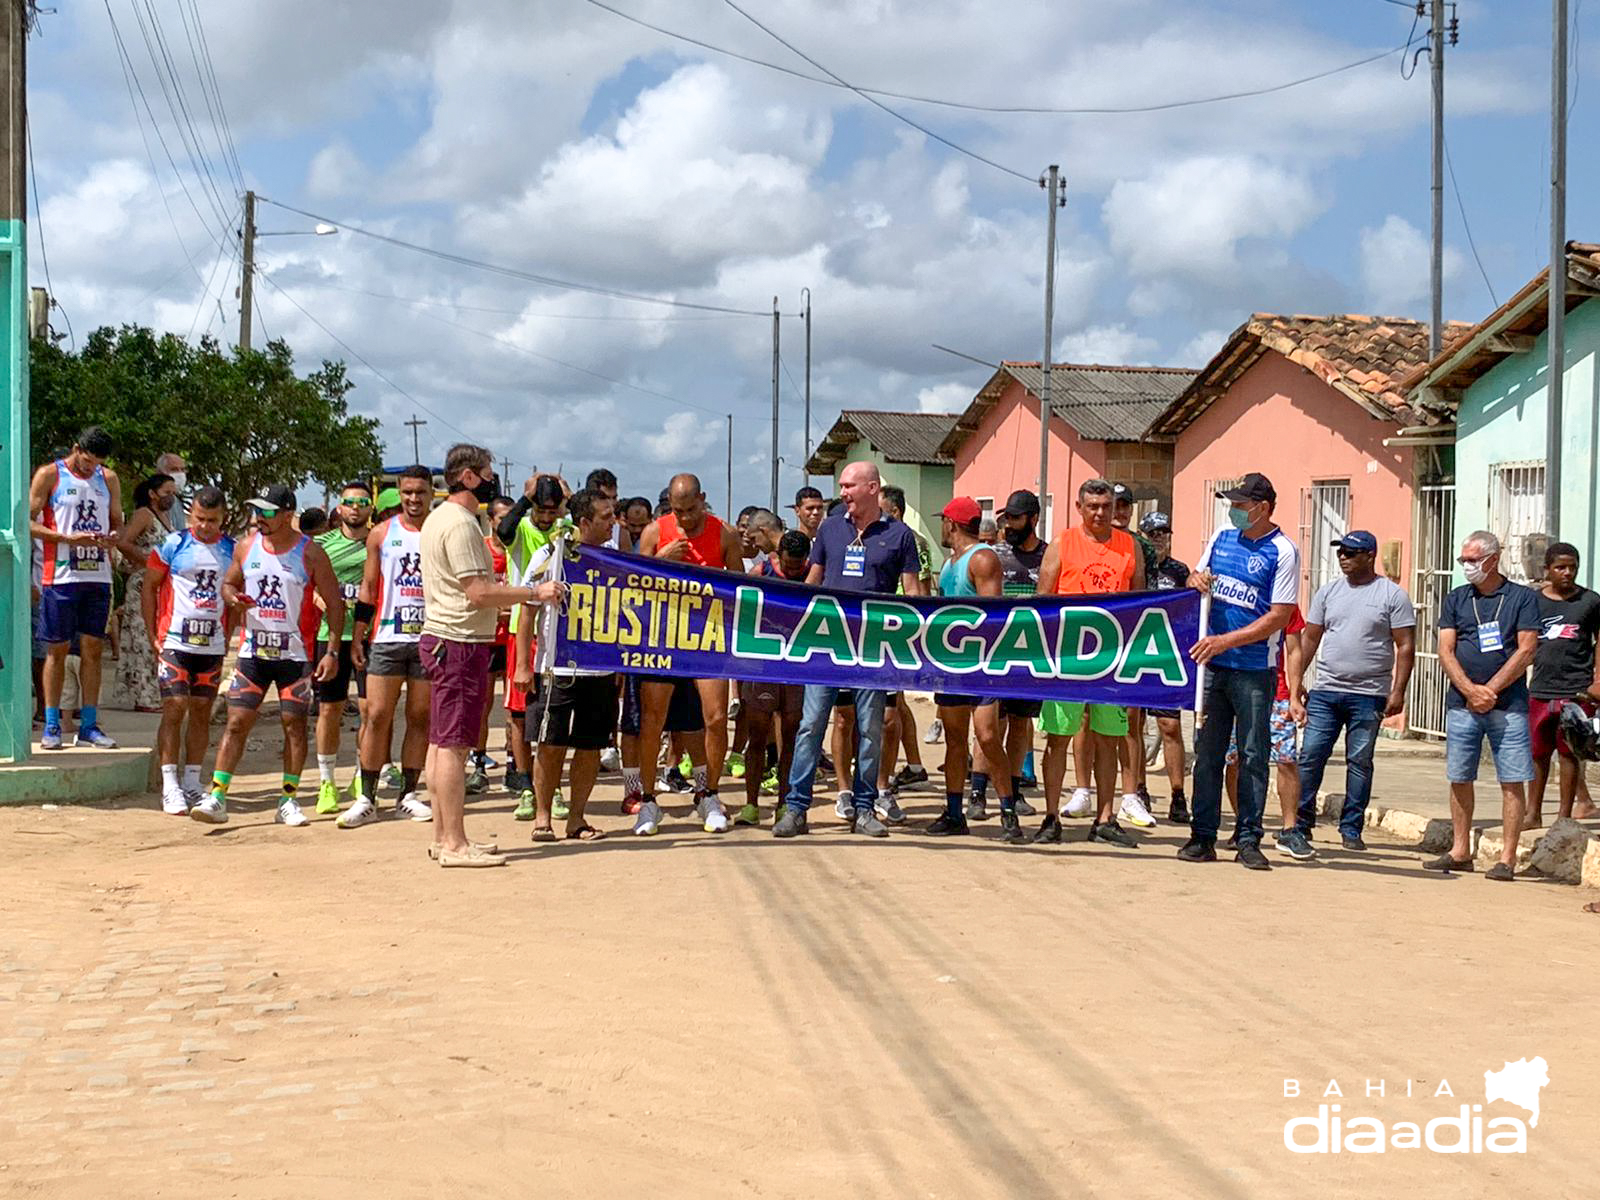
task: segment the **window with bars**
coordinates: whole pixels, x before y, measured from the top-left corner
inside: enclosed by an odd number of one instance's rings
[[[1208,543],[1213,533],[1229,523],[1227,513],[1231,503],[1215,494],[1220,491],[1224,491],[1237,487],[1243,481],[1241,476],[1205,480],[1203,498],[1210,501],[1209,506],[1204,506],[1203,510],[1208,514],[1208,522],[1204,532],[1204,542]]]
[[[1545,527],[1545,463],[1541,460],[1491,464],[1489,495],[1489,528],[1502,544],[1501,570],[1508,578],[1524,584],[1538,578],[1543,574],[1542,555],[1547,537]]]
[[[1315,594],[1320,587],[1340,574],[1333,542],[1348,532],[1351,494],[1350,479],[1315,481],[1301,492],[1300,550],[1308,587],[1308,597]]]

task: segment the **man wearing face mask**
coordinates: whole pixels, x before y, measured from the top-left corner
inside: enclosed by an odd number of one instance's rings
[[[155,468],[156,472],[170,475],[175,486],[176,499],[171,516],[174,529],[180,531],[187,527],[188,512],[194,493],[189,489],[184,457],[168,451],[157,458]]]
[[[1298,596],[1299,568],[1297,549],[1273,521],[1277,492],[1267,476],[1253,472],[1216,497],[1230,501],[1229,523],[1213,535],[1188,585],[1213,596],[1208,629],[1190,652],[1193,661],[1206,667],[1204,717],[1196,737],[1192,835],[1177,855],[1189,862],[1216,862],[1215,840],[1220,823],[1223,780],[1230,735],[1236,733],[1239,752],[1238,848],[1235,860],[1253,871],[1271,869],[1259,846],[1269,773],[1270,725],[1283,632],[1293,617]]]

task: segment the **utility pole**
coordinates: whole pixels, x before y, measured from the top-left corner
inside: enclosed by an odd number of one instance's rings
[[[771,458],[770,506],[773,512],[778,511],[780,436],[779,386],[780,360],[780,315],[777,296],[773,299],[772,345]]]
[[[1049,500],[1048,470],[1050,449],[1049,442],[1052,410],[1051,381],[1053,350],[1053,318],[1055,273],[1057,209],[1066,202],[1061,193],[1058,165],[1050,165],[1046,177],[1040,180],[1040,186],[1046,189],[1048,206],[1044,317],[1044,348],[1041,366],[1040,413],[1040,458],[1038,495],[1042,511],[1049,512],[1053,532],[1053,506]]]
[[[1553,0],[1552,111],[1551,139],[1550,256],[1548,300],[1547,449],[1545,477],[1546,531],[1553,540],[1559,536],[1562,440],[1562,409],[1564,386],[1564,326],[1567,291],[1566,232],[1568,9],[1567,0]]]
[[[1431,254],[1431,297],[1430,360],[1438,356],[1442,349],[1443,309],[1442,293],[1443,277],[1444,95],[1445,21],[1446,0],[1432,0],[1430,43],[1430,58],[1432,93],[1432,148],[1431,211],[1432,231]]]
[[[733,515],[733,449],[734,445],[733,430],[733,414],[729,413],[726,418],[727,422],[727,507],[724,515],[730,519]]]
[[[421,464],[419,440],[419,428],[428,424],[427,420],[417,418],[414,412],[412,419],[402,423],[405,425],[411,427],[413,435],[414,457],[413,464]]]
[[[804,431],[803,435],[804,457],[801,470],[803,484],[808,486],[810,477],[809,464],[812,454],[811,425],[811,343],[812,329],[811,306],[811,293],[808,287],[802,289],[805,301],[803,313],[805,332],[804,417]]]
[[[248,351],[251,347],[254,257],[256,234],[256,194],[248,189],[245,194],[242,239],[242,269],[240,291],[241,307],[240,311],[239,348]]]
[[[500,484],[502,493],[509,494],[508,489],[512,486],[511,481],[511,461],[508,456],[501,459],[502,471],[500,478]]]
[[[30,754],[32,705],[30,676],[20,666],[29,660],[29,622],[21,618],[30,601],[30,539],[25,501],[29,486],[29,357],[27,241],[27,170],[26,51],[34,7],[25,0],[9,0],[0,19],[0,85],[7,101],[0,119],[0,170],[5,173],[0,195],[0,276],[5,290],[0,301],[0,380],[7,395],[9,416],[0,445],[0,632],[0,758],[21,764]]]

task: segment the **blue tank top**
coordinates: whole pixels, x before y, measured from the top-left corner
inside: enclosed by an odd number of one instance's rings
[[[940,591],[943,596],[974,596],[978,594],[975,586],[972,582],[968,569],[969,562],[974,553],[986,547],[980,541],[958,557],[946,563],[941,571],[939,582]]]

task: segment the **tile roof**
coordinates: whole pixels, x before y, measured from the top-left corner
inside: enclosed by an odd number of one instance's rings
[[[1150,424],[1191,384],[1196,372],[1181,368],[1062,363],[1053,365],[1051,375],[1052,415],[1065,422],[1083,438],[1099,441],[1141,441]],[[1006,361],[978,393],[945,439],[941,449],[952,458],[980,425],[1013,380],[1037,398],[1042,388],[1042,370],[1040,362]]]
[[[843,410],[821,444],[816,447],[807,469],[811,474],[829,475],[845,456],[853,443],[866,439],[888,462],[930,465],[951,465],[954,459],[941,451],[941,444],[957,419],[957,415],[875,410]]]
[[[1351,314],[1320,316],[1256,313],[1237,330],[1195,380],[1149,428],[1152,433],[1177,436],[1267,352],[1276,352],[1308,371],[1379,419],[1408,424],[1420,419],[1407,398],[1403,380],[1427,359],[1429,332],[1427,324],[1412,319]],[[1452,321],[1445,329],[1445,346],[1455,345],[1468,333],[1469,325]]]

